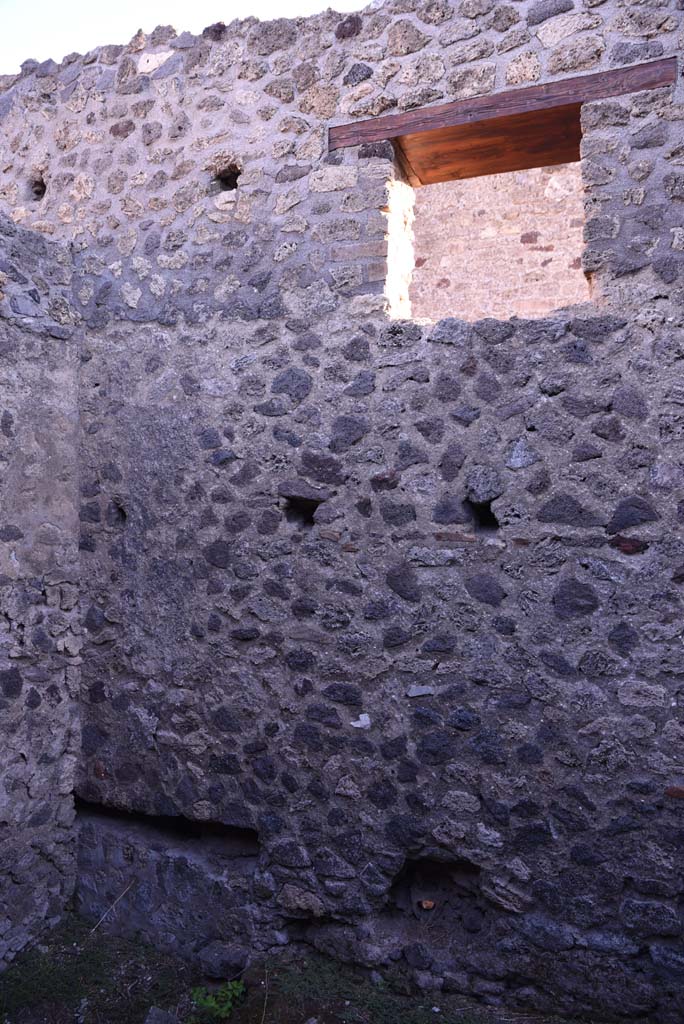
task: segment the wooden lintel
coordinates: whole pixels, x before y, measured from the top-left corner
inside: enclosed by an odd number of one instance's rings
[[[329,149],[333,150],[373,142],[395,139],[403,136],[514,115],[531,113],[561,106],[567,106],[670,85],[676,81],[677,63],[675,56],[628,67],[568,78],[540,85],[448,103],[331,127],[329,131]]]
[[[533,112],[489,119],[443,129],[401,136],[391,141],[395,148],[401,151],[405,164],[410,167],[417,180],[408,179],[414,187],[473,177],[568,163],[580,160],[581,137],[580,103]]]
[[[392,140],[396,158],[404,178],[414,187],[419,187],[424,184],[412,165],[408,154],[403,147],[401,139]]]

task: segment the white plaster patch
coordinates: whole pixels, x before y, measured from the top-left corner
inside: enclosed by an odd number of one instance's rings
[[[160,297],[165,293],[166,285],[164,278],[160,275],[155,274],[151,278],[149,284],[150,291],[156,296]]]
[[[236,189],[230,191],[222,192],[214,197],[214,205],[217,210],[224,211],[231,209],[234,204],[236,203],[238,198]]]
[[[597,27],[601,23],[601,19],[594,15],[583,13],[566,13],[550,19],[539,26],[536,33],[542,44],[546,47],[552,48],[565,38],[576,33]]]
[[[281,262],[297,251],[298,246],[296,242],[285,242],[276,251],[273,258],[275,262]]]
[[[135,288],[127,282],[122,285],[121,293],[124,301],[130,308],[137,308],[142,294],[141,289]]]
[[[149,261],[141,257],[134,257],[132,261],[132,266],[137,275],[141,280],[146,278],[151,273],[151,265]]]
[[[357,186],[358,172],[354,166],[327,166],[313,171],[310,176],[310,189],[314,192],[324,192],[337,191]]]
[[[182,250],[172,255],[168,255],[162,252],[157,258],[157,262],[160,268],[165,269],[182,269],[189,261],[189,257],[187,253]]]
[[[303,201],[303,197],[300,191],[296,188],[278,196],[276,200],[274,212],[278,215],[284,214]]]
[[[156,70],[160,67],[173,55],[173,51],[169,50],[156,53],[143,53],[138,60],[138,69],[139,73],[150,73]]]
[[[424,685],[415,684],[408,687],[406,694],[407,697],[412,698],[433,695],[435,691],[433,687]]]

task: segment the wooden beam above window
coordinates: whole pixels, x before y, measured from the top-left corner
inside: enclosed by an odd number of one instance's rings
[[[579,103],[537,112],[512,115],[439,130],[405,135],[393,140],[408,180],[415,186],[579,161],[581,135]]]
[[[569,78],[541,85],[439,105],[332,127],[329,131],[329,150],[392,139],[409,180],[416,185],[568,162],[579,159],[581,105],[586,102],[669,85],[676,81],[676,61],[673,57],[625,68]]]

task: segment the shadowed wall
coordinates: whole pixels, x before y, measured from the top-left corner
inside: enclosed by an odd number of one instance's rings
[[[88,804],[81,849],[80,905],[96,916],[126,890],[109,927],[142,926],[153,940],[201,957],[216,936],[184,927],[193,899],[207,922],[215,900],[242,959],[301,942],[377,968],[397,958],[417,986],[464,991],[493,1003],[677,1022],[682,994],[682,568],[682,257],[681,84],[584,105],[582,170],[587,202],[583,268],[592,275],[592,303],[536,319],[445,319],[426,325],[388,316],[389,197],[398,179],[392,147],[383,143],[328,153],[330,123],[653,59],[680,47],[681,15],[674,4],[575,8],[572,0],[515,3],[394,0],[358,15],[213,26],[198,38],[163,27],[123,45],[26,68],[0,97],[3,208],[27,229],[71,243],[73,304],[84,326],[78,349],[81,596],[86,630],[81,691],[82,747],[75,790]],[[218,856],[171,837],[167,819],[250,834],[249,857]],[[424,901],[434,903],[447,927],[425,921]],[[240,169],[236,189],[222,181],[230,167]],[[114,824],[96,808],[122,810]]]

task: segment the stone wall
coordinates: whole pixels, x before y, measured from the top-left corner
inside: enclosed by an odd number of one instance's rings
[[[411,313],[416,319],[438,320],[452,315],[471,321],[485,318],[540,317],[560,308],[589,301],[589,285],[581,268],[584,220],[582,180],[579,163],[486,176],[420,188],[415,193],[414,224],[415,269],[410,289]]]
[[[70,304],[71,259],[67,251],[17,227],[3,217],[0,221],[0,508],[0,822],[0,967],[48,924],[57,921],[74,884],[73,786],[78,745],[77,714],[79,647],[77,553],[78,534],[76,350],[73,334],[75,317]]]
[[[378,968],[399,957],[417,985],[470,992],[487,1002],[673,1022],[682,1000],[681,723],[681,399],[683,198],[681,85],[584,106],[582,172],[586,193],[585,270],[592,275],[593,304],[538,320],[443,320],[432,326],[389,317],[385,286],[392,193],[403,194],[401,224],[411,219],[388,144],[327,154],[329,123],[677,53],[683,18],[676,4],[574,7],[572,0],[513,3],[394,0],[356,16],[211,26],[199,39],[167,29],[57,64],[30,65],[0,99],[3,203],[17,222],[74,243],[74,299],[89,328],[80,353],[81,550],[87,646],[83,669],[83,743],[76,791],[87,803],[126,811],[114,827],[89,817],[83,833],[81,900],[92,915],[109,907],[127,856],[145,861],[140,814],[258,833],[243,940],[253,952],[299,941]],[[179,854],[156,846],[144,870],[145,884],[126,891],[111,926],[163,913],[159,941],[177,944],[189,891],[212,894],[226,914],[232,886],[207,888],[195,857],[187,886],[173,884]]]

